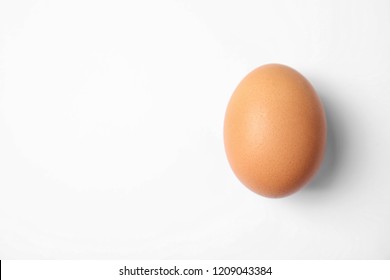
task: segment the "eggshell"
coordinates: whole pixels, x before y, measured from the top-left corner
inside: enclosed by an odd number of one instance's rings
[[[281,197],[286,196],[298,190],[313,176],[320,165],[324,153],[326,138],[326,122],[324,110],[318,97],[312,85],[299,73],[290,67],[278,64],[269,64],[260,67],[248,74],[240,83],[232,95],[226,111],[224,126],[224,141],[227,157],[232,169],[241,182],[254,192],[267,197]]]

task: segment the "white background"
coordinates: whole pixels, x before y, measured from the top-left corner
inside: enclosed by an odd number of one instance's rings
[[[390,259],[390,1],[79,1],[21,1],[1,0],[0,5],[0,258],[131,259],[256,259],[318,259]],[[241,79],[258,65],[276,61],[294,67],[312,82],[324,104],[329,128],[326,159],[318,175],[305,189],[287,198],[274,200],[261,197],[244,188],[234,176],[225,157],[222,135],[224,112],[230,96]]]

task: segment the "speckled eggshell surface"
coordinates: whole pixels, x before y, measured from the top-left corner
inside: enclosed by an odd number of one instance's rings
[[[240,83],[234,92],[229,102],[226,112],[224,126],[224,141],[227,157],[232,169],[241,182],[254,192],[267,197],[281,197],[286,196],[300,189],[315,173],[319,167],[324,153],[326,138],[326,122],[324,110],[318,97],[312,85],[299,73],[290,67],[278,64],[269,64],[260,67],[248,74]]]

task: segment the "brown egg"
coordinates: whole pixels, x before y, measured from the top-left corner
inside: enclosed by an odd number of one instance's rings
[[[313,87],[300,73],[289,67],[278,64],[269,64],[260,67],[248,74],[239,84],[231,98],[226,111],[224,127],[224,141],[227,157],[232,169],[241,182],[254,192],[267,197],[281,197],[286,196],[298,190],[313,176],[320,165],[324,153],[326,138],[326,122],[324,110],[318,97]]]

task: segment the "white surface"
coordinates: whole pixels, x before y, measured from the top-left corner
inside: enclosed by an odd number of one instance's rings
[[[390,125],[390,1],[201,1],[41,1],[2,1],[0,6],[0,258],[178,258],[260,258],[279,259],[324,258],[328,259],[359,258],[390,258]],[[260,197],[243,187],[233,175],[225,158],[222,135],[224,112],[231,94],[240,80],[253,68],[269,62],[277,62],[293,66],[311,81],[322,99],[327,113],[329,129],[329,142],[325,163],[314,181],[302,191],[285,199],[273,200]]]

